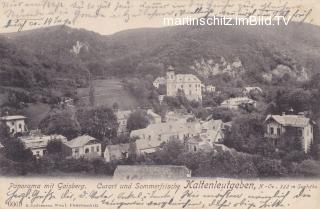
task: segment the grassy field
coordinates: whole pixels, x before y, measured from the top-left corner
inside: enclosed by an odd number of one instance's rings
[[[95,93],[95,97],[96,105],[106,105],[110,107],[112,107],[113,103],[116,102],[118,103],[120,109],[126,110],[136,108],[139,104],[139,103],[136,98],[132,96],[129,92],[125,90],[120,80],[116,79],[106,79],[104,80],[96,80],[94,81]],[[78,96],[87,104],[89,103],[89,99],[88,95],[89,93],[89,89],[87,88],[79,88],[78,91]]]

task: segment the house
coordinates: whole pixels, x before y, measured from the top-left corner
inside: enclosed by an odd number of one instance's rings
[[[154,80],[153,85],[155,88],[159,88],[161,84],[162,85],[166,85],[166,78],[164,77],[158,77]]]
[[[187,121],[192,119],[196,117],[192,114],[185,113],[181,112],[174,111],[170,111],[166,113],[165,117],[165,121],[168,122],[174,121],[187,122]]]
[[[242,90],[243,95],[246,96],[248,95],[252,92],[261,93],[263,92],[261,88],[259,87],[244,87]]]
[[[115,112],[116,118],[117,116],[117,121],[119,125],[117,132],[118,135],[125,134],[129,133],[128,132],[127,127],[127,121],[132,112],[133,111],[129,110],[122,111],[119,110]]]
[[[184,166],[166,165],[118,165],[114,173],[114,174],[113,178],[121,180],[133,180],[154,179],[181,179],[190,178],[191,176],[191,170]]]
[[[212,120],[201,122],[201,132],[197,135],[186,140],[186,144],[188,148],[188,150],[192,152],[203,151],[208,152],[212,151],[213,145],[217,143],[222,143],[224,138],[224,123],[220,120],[214,120],[210,119]]]
[[[151,124],[148,126],[146,128],[132,131],[130,135],[131,138],[136,138],[136,144],[137,154],[146,154],[155,152],[159,148],[161,144],[166,143],[170,140],[175,139],[183,141],[189,137],[191,137],[199,134],[201,130],[200,123],[196,121],[197,122],[171,121],[170,122],[155,124]]]
[[[215,92],[216,89],[215,86],[211,85],[207,85],[205,88],[205,91],[209,93]]]
[[[222,143],[224,138],[224,124],[222,120],[210,120],[208,121],[202,122],[201,127],[201,131],[200,136],[203,140],[208,142],[212,144],[215,143]]]
[[[256,106],[256,101],[253,100],[247,97],[237,97],[235,98],[231,98],[222,102],[221,104],[221,108],[222,107],[230,109],[238,109],[242,106],[251,106],[255,108]]]
[[[177,96],[179,91],[183,92],[188,100],[193,100],[200,101],[202,100],[202,96],[201,81],[195,75],[191,74],[177,74],[172,70],[171,70],[167,72],[166,87],[167,85],[167,96],[171,96],[173,97]]]
[[[19,137],[19,138],[24,145],[26,149],[30,149],[34,156],[35,156],[38,158],[39,158],[47,154],[47,146],[50,141],[55,140],[59,140],[63,143],[66,143],[67,141],[66,137],[65,137],[61,135],[44,135],[38,132],[25,136]]]
[[[213,144],[203,139],[199,136],[195,136],[187,140],[186,144],[188,149],[188,151],[192,152],[196,152],[200,151],[205,152],[211,152],[213,149]]]
[[[12,116],[6,116],[0,117],[0,122],[5,123],[9,128],[11,136],[12,135],[14,135],[18,133],[23,133],[27,132],[26,122],[25,124],[26,117],[21,115],[14,115]]]
[[[156,124],[157,123],[161,123],[162,119],[161,116],[155,113],[150,109],[147,110],[147,115],[150,123]]]
[[[281,115],[268,115],[266,119],[265,120],[266,128],[266,132],[265,136],[271,139],[275,145],[277,145],[279,141],[281,135],[282,135],[287,132],[288,133],[289,132],[296,136],[301,140],[301,144],[302,150],[306,153],[308,152],[310,147],[313,142],[314,132],[313,125],[314,127],[314,122],[312,121],[308,118],[301,114],[299,115],[285,115],[284,113]]]
[[[120,160],[127,159],[129,155],[130,144],[128,143],[123,143],[125,144],[110,145],[106,146],[104,153],[104,158],[106,162],[108,162],[116,160]]]
[[[68,156],[75,158],[85,157],[86,158],[95,158],[101,156],[101,143],[96,139],[92,137],[87,135],[83,135],[71,140],[64,143],[64,153]]]

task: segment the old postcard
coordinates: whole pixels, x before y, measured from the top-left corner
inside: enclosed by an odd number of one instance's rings
[[[122,209],[162,208],[211,209],[285,209],[320,209],[320,14],[320,0],[73,0],[0,0],[0,209],[22,208],[59,209],[81,208]]]

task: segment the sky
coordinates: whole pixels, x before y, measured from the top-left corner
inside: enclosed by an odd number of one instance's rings
[[[294,13],[298,14],[310,12],[306,21],[320,26],[320,0],[256,0],[252,1],[248,0],[147,0],[50,0],[0,0],[0,33],[16,32],[22,30],[27,30],[63,24],[65,23],[71,27],[78,28],[82,28],[96,32],[105,35],[112,34],[124,30],[137,28],[156,27],[163,27],[163,17],[185,17],[190,16],[189,12],[193,12],[200,8],[197,15],[193,15],[193,17],[199,17],[204,15],[208,10],[207,8],[213,9],[214,13],[229,12],[227,13],[250,11],[256,8],[265,8],[269,10],[276,10],[289,9],[291,13],[288,17]]]

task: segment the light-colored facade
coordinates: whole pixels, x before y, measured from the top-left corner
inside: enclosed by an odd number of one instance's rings
[[[25,122],[26,118],[25,116],[19,115],[15,115],[13,116],[6,116],[0,117],[0,122],[5,123],[9,128],[11,136],[12,135],[14,135],[18,133],[22,133],[27,132],[27,127]]]
[[[261,88],[259,87],[244,87],[242,90],[243,95],[247,96],[248,95],[252,92],[262,93],[263,92]]]
[[[168,71],[166,80],[167,82],[167,96],[173,96],[171,97],[177,96],[178,92],[180,91],[184,92],[185,95],[188,100],[192,100],[201,101],[202,99],[202,93],[201,82],[195,75],[189,74],[177,74],[176,75],[174,71]]]
[[[152,109],[148,109],[147,112],[148,118],[150,123],[154,124],[161,123],[162,120],[160,115],[159,115],[152,111]]]
[[[189,137],[198,135],[201,131],[201,126],[199,122],[189,122],[173,121],[171,122],[162,123],[156,124],[150,124],[147,128],[132,131],[130,135],[131,138],[136,138],[136,144],[137,154],[143,154],[152,153],[156,151],[162,143],[166,143],[170,140],[175,139],[183,141]]]
[[[118,124],[119,124],[117,132],[118,135],[125,134],[129,133],[128,132],[127,127],[127,121],[129,117],[132,112],[131,110],[127,110],[123,111],[118,110],[115,114],[116,114]]]
[[[66,155],[75,158],[85,157],[86,158],[93,158],[100,157],[101,155],[101,143],[96,139],[92,137],[87,135],[83,135],[71,140],[64,143],[64,151]]]
[[[215,92],[216,90],[215,86],[211,85],[207,85],[205,88],[205,91],[209,93]]]
[[[124,143],[126,144],[122,144],[110,145],[106,146],[106,148],[104,152],[104,158],[106,162],[109,162],[115,160],[120,160],[127,159],[129,155],[130,144],[128,143]]]
[[[59,140],[63,143],[66,143],[67,141],[66,137],[65,137],[61,135],[44,135],[40,133],[34,133],[36,134],[32,134],[25,136],[19,137],[19,138],[22,142],[24,145],[26,149],[30,149],[32,151],[33,155],[37,157],[38,158],[43,157],[47,152],[47,146],[50,141],[55,140]]]
[[[247,97],[238,97],[234,98],[231,98],[222,102],[221,104],[221,108],[222,107],[230,109],[240,109],[238,108],[242,105],[249,105],[253,107],[256,107],[256,101],[251,99]]]
[[[310,147],[313,142],[314,133],[313,128],[314,123],[308,118],[303,115],[268,115],[265,121],[266,125],[266,132],[265,136],[268,138],[273,139],[274,143],[277,144],[279,139],[285,132],[290,131],[294,131],[293,133],[296,135],[299,140],[301,140],[301,146],[302,150],[306,153],[309,151]]]
[[[153,85],[155,88],[159,88],[161,84],[162,85],[166,85],[166,78],[164,77],[158,77],[154,80]]]

